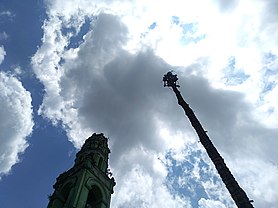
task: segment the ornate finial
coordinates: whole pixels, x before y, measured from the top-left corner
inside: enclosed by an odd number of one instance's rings
[[[177,80],[178,80],[177,75],[175,75],[171,72],[173,71],[169,71],[168,73],[163,76],[164,87],[180,87],[180,86],[176,84]]]

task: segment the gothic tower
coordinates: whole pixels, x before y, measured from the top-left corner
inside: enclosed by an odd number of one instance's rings
[[[110,151],[108,147],[108,139],[102,134],[94,134],[87,139],[81,149],[76,155],[75,163],[73,167],[67,171],[59,175],[53,188],[55,189],[53,194],[49,198],[49,203],[47,208],[109,208],[110,204],[111,194],[113,194],[113,188],[116,184],[108,168],[108,155]]]

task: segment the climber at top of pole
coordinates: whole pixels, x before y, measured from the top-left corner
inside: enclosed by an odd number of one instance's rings
[[[168,73],[163,76],[164,87],[180,87],[180,86],[176,84],[176,83],[178,79],[177,75],[175,75],[171,72],[173,71],[169,71]]]

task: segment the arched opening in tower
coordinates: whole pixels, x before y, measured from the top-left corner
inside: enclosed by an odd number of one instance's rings
[[[93,186],[91,190],[90,190],[88,195],[86,204],[86,208],[101,208],[102,206],[103,200],[102,195],[100,190],[97,186]]]

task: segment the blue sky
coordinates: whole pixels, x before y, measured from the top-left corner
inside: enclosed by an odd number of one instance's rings
[[[255,208],[275,207],[278,201],[277,166],[277,108],[278,49],[277,35],[278,21],[276,0],[265,2],[258,0],[232,1],[228,4],[221,0],[209,0],[192,2],[174,1],[154,2],[130,1],[76,1],[42,0],[14,1],[2,0],[0,4],[0,190],[0,202],[2,208],[25,207],[47,207],[48,195],[53,192],[52,186],[57,176],[72,166],[76,153],[86,139],[94,132],[103,132],[108,137],[111,150],[110,165],[117,183],[110,207],[176,207],[211,208],[235,207],[198,139],[177,103],[172,91],[163,87],[161,81],[163,74],[172,69],[178,74],[182,93],[199,118],[241,186],[254,201]]]
[[[1,45],[4,45],[6,53],[5,59],[1,65],[1,71],[13,73],[16,67],[20,67],[23,72],[19,76],[25,89],[32,93],[33,118],[35,123],[32,133],[27,137],[29,146],[24,153],[20,155],[20,162],[13,166],[11,172],[1,178],[0,187],[0,195],[1,207],[46,207],[48,199],[47,196],[52,193],[52,185],[58,175],[71,166],[74,158],[75,150],[68,141],[63,130],[52,126],[50,122],[37,115],[37,111],[42,100],[43,92],[43,87],[33,74],[30,62],[31,57],[36,51],[41,41],[42,31],[41,27],[44,19],[46,17],[45,8],[42,1],[2,1],[0,5],[1,12],[10,11],[12,15],[1,15],[1,32],[8,34],[7,39],[1,40]]]

